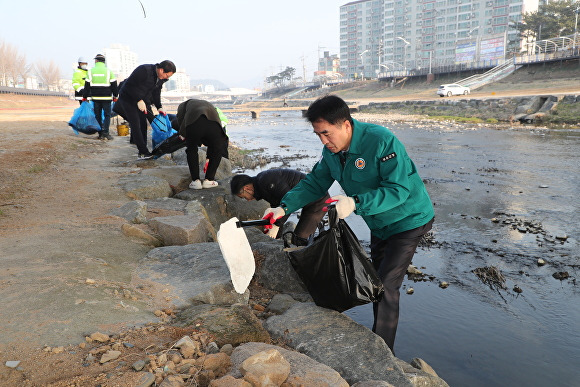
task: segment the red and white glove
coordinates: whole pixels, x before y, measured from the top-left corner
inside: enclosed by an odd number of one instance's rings
[[[208,166],[209,162],[209,158],[208,160],[206,160],[203,170],[204,173],[206,173]]]
[[[338,195],[330,198],[324,202],[328,204],[335,203],[335,207],[337,212],[337,216],[341,219],[348,217],[351,213],[355,211],[356,207],[354,199],[350,197],[343,195]],[[328,207],[324,207],[322,211],[328,211]]]
[[[262,219],[268,219],[270,222],[270,224],[264,226],[264,233],[268,234],[270,237],[270,232],[274,227],[277,229],[278,227],[273,224],[279,219],[286,215],[285,210],[281,207],[278,207],[274,208],[267,208]],[[274,234],[274,239],[277,233],[277,230],[276,230],[276,234]]]
[[[270,225],[271,229],[267,230],[264,230],[266,235],[273,239],[276,239],[279,229],[279,227],[275,225]]]

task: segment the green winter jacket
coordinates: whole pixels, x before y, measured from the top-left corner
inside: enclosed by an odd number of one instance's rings
[[[116,78],[112,71],[106,66],[104,62],[96,62],[94,67],[89,70],[85,81],[85,88],[83,95],[85,98],[92,97],[93,100],[112,100],[113,98],[118,96],[118,86]]]
[[[356,206],[355,213],[362,216],[374,236],[385,239],[395,234],[413,229],[425,225],[434,217],[434,210],[430,198],[413,162],[407,154],[403,145],[386,127],[354,120],[353,134],[343,169],[339,154],[334,154],[324,147],[321,159],[314,167],[311,173],[282,198],[281,205],[288,214],[324,195],[336,180],[347,195],[354,198]]]
[[[226,130],[226,127],[229,121],[228,119],[220,108],[216,107],[215,108],[219,116],[221,123],[223,129]]]

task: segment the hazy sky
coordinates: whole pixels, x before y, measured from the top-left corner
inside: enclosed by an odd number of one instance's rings
[[[125,44],[138,55],[138,63],[157,63],[164,59],[173,60],[178,68],[183,68],[192,79],[217,79],[232,87],[261,87],[263,79],[290,66],[295,68],[297,77],[303,75],[303,56],[308,80],[316,70],[318,54],[326,50],[334,54],[339,54],[339,7],[349,1],[315,0],[291,0],[287,1],[267,0],[141,0],[146,12],[145,18],[139,0],[98,0],[94,1],[66,0],[0,0],[0,40],[16,47],[29,63],[54,60],[60,67],[65,78],[71,74],[79,56],[92,58],[103,49],[113,43]]]

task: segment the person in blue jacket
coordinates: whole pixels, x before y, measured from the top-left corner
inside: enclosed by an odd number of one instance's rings
[[[168,59],[156,64],[144,64],[139,66],[132,72],[128,78],[123,81],[119,91],[119,97],[113,108],[113,110],[124,118],[129,124],[131,132],[131,141],[135,144],[138,149],[139,156],[143,158],[149,158],[153,156],[147,147],[147,115],[149,115],[151,121],[153,118],[150,109],[150,104],[154,104],[160,114],[165,114],[162,108],[160,94],[164,84],[176,71],[176,65]]]
[[[327,95],[313,102],[307,110],[306,117],[323,145],[322,156],[310,173],[283,197],[279,207],[267,209],[264,216],[272,222],[323,196],[336,180],[346,195],[332,196],[326,203],[334,203],[339,218],[343,219],[354,212],[362,217],[371,230],[371,258],[385,289],[382,299],[373,305],[374,319],[372,330],[384,340],[391,350],[393,350],[399,315],[399,290],[409,265],[421,239],[432,227],[434,216],[433,206],[424,184],[413,162],[408,155],[402,143],[386,128],[375,124],[359,122],[351,117],[348,105],[338,96]]]

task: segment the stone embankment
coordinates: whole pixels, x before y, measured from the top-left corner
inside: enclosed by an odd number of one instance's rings
[[[353,386],[361,387],[386,386],[448,386],[423,360],[416,358],[409,363],[395,357],[380,337],[343,314],[316,306],[284,254],[282,241],[271,239],[255,228],[245,229],[257,263],[256,273],[249,289],[260,291],[269,296],[235,292],[230,279],[230,275],[216,240],[216,233],[221,223],[235,216],[240,220],[259,219],[268,204],[264,202],[247,202],[228,193],[232,167],[228,160],[222,162],[216,178],[221,185],[211,189],[196,190],[188,189],[190,178],[182,156],[175,154],[172,160],[168,158],[138,162],[139,173],[129,173],[118,181],[128,196],[135,199],[110,213],[126,220],[121,230],[129,237],[139,239],[153,247],[140,261],[137,275],[144,279],[162,283],[179,311],[172,322],[174,326],[203,328],[213,339],[212,343],[190,344],[191,338],[185,337],[168,350],[159,351],[141,359],[142,387],[154,382],[164,386],[177,386],[192,380],[211,386]],[[194,350],[183,351],[183,346],[194,346]],[[200,161],[205,160],[205,154],[200,152]],[[174,160],[182,160],[182,165],[176,165]],[[176,356],[168,358],[172,350]]]
[[[538,95],[536,96],[505,98],[488,98],[482,99],[455,97],[436,100],[387,102],[371,103],[367,105],[360,105],[357,110],[362,113],[397,112],[411,114],[475,118],[491,123],[501,122],[516,123],[547,123],[580,125],[580,95],[557,96],[553,95]]]

